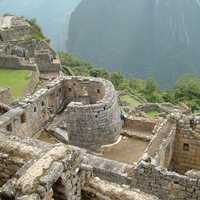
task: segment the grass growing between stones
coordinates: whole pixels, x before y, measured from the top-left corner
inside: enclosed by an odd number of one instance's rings
[[[129,106],[133,108],[136,107],[141,104],[141,103],[129,95],[122,95],[124,96],[120,96],[120,100],[127,103]]]
[[[14,98],[16,98],[22,96],[29,83],[30,79],[31,72],[26,70],[10,70],[0,69],[0,88],[9,87]]]
[[[150,118],[154,118],[158,116],[159,112],[157,111],[150,111],[152,112],[147,112],[147,114]]]

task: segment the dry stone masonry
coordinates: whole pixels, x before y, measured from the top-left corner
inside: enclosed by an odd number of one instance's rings
[[[50,46],[48,42],[44,39],[39,39],[33,35],[33,31],[34,27],[27,20],[22,17],[19,17],[11,15],[0,16],[0,68],[17,69],[27,69],[35,71],[38,70],[42,73],[56,72],[58,73],[60,69],[60,62],[55,53]]]
[[[22,137],[27,136],[31,137],[42,128],[44,127],[46,123],[54,117],[61,110],[63,110],[64,116],[60,123],[68,133],[70,144],[95,150],[101,147],[101,145],[113,143],[117,140],[120,134],[122,123],[120,117],[120,112],[117,100],[117,95],[111,83],[102,79],[96,78],[72,77],[61,77],[48,84],[46,87],[39,90],[33,96],[27,97],[20,101],[17,106],[0,116],[0,128],[5,131],[7,135],[15,134]]]
[[[100,78],[64,76],[60,73],[60,62],[46,40],[32,39],[32,28],[29,22],[23,18],[9,15],[0,17],[0,68],[21,69],[28,69],[40,74],[56,72],[57,78],[43,86],[34,93],[21,99],[15,103],[11,103],[11,97],[9,89],[0,89],[0,200],[128,200],[188,200],[200,200],[200,115],[191,113],[185,105],[175,106],[167,103],[161,104],[152,104],[146,103],[136,108],[126,116],[122,117],[118,101],[118,96],[111,82]],[[121,154],[129,158],[133,154],[140,153],[136,160],[120,162],[113,158],[107,159],[104,153],[105,149],[109,152],[115,150],[114,154],[125,152],[129,155]],[[146,113],[154,111],[159,113],[156,118],[150,119]],[[33,79],[34,86],[38,80],[38,76]],[[141,150],[140,145],[144,145],[145,148]]]

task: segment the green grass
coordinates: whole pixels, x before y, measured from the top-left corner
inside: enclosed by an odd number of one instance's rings
[[[145,113],[151,118],[153,118],[158,117],[156,116],[160,113],[157,111],[152,111]]]
[[[8,70],[0,69],[0,87],[9,87],[14,98],[16,98],[22,96],[29,82],[30,78],[30,73],[32,72],[25,70]]]
[[[120,100],[125,102],[128,103],[129,106],[132,107],[136,107],[141,104],[141,103],[134,98],[129,95],[122,95],[124,96],[120,96]]]

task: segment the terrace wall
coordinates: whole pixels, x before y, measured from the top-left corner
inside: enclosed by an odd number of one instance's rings
[[[9,88],[2,88],[4,89],[0,89],[0,102],[6,104],[7,104],[11,103],[12,99],[12,96]]]

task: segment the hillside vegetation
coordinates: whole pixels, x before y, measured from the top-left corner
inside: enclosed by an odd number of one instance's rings
[[[122,92],[121,100],[126,102],[129,105],[133,107],[145,102],[145,101],[157,103],[168,102],[175,104],[185,103],[187,105],[194,111],[200,111],[200,77],[196,75],[184,75],[178,78],[175,85],[172,89],[163,91],[159,89],[157,82],[152,78],[147,79],[149,80],[144,80],[135,78],[129,79],[125,78],[122,73],[118,72],[114,72],[110,73],[103,68],[98,67],[98,68],[88,62],[76,57],[72,55],[61,52],[59,54],[63,68],[67,68],[71,70],[62,70],[68,75],[79,75],[86,76],[101,77],[111,81],[117,90]],[[155,115],[155,113],[150,113],[150,115]]]

